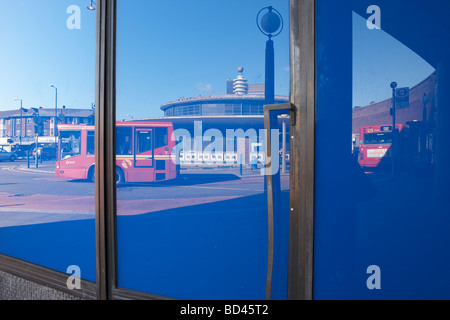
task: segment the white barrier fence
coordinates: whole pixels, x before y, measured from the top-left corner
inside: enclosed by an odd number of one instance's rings
[[[265,155],[261,153],[250,153],[246,159],[245,154],[231,153],[222,153],[200,152],[193,152],[195,151],[186,152],[180,151],[179,158],[179,164],[190,164],[188,163],[196,164],[250,164],[255,162],[263,164],[265,160]]]

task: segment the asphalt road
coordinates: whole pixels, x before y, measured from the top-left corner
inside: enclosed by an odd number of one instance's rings
[[[121,287],[144,290],[150,289],[158,294],[179,297],[191,297],[190,288],[196,287],[205,280],[203,287],[209,298],[228,298],[223,292],[236,292],[241,299],[253,297],[256,290],[263,299],[267,257],[267,199],[264,193],[264,177],[246,167],[241,177],[239,168],[192,169],[181,170],[181,176],[175,180],[153,183],[127,183],[117,187],[117,245]],[[94,184],[83,180],[63,180],[54,175],[54,162],[45,162],[38,168],[28,170],[26,161],[0,162],[0,253],[65,273],[69,265],[80,266],[81,278],[92,281],[96,280],[95,209]],[[276,225],[280,234],[288,235],[288,192],[283,192],[283,201],[285,207],[282,223]],[[285,174],[282,178],[283,189],[287,190],[289,177]],[[277,244],[287,249],[286,237]],[[168,283],[175,287],[167,286],[167,278],[174,279]]]
[[[20,160],[15,162],[0,162],[0,226],[7,226],[81,219],[93,219],[95,210],[94,184],[84,180],[65,180],[54,176],[54,161],[45,161],[36,169],[32,163],[28,170],[26,161]],[[247,197],[264,193],[264,178],[259,172],[245,168],[241,177],[239,168],[206,169],[196,168],[189,168],[181,171],[180,177],[176,180],[148,183],[129,183],[118,186],[117,191],[117,207],[118,215],[136,215],[165,210],[212,203]],[[282,190],[288,190],[288,175],[283,175],[282,180]]]

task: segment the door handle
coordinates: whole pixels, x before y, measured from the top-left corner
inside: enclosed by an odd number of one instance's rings
[[[295,106],[289,102],[284,104],[264,105],[265,147],[265,174],[267,194],[268,212],[268,252],[267,273],[266,286],[265,299],[270,300],[271,296],[274,260],[274,199],[273,188],[274,184],[272,163],[271,132],[271,120],[273,120],[270,113],[274,111],[279,111],[288,110],[290,113],[290,125],[295,127]],[[278,149],[275,154],[278,158]]]

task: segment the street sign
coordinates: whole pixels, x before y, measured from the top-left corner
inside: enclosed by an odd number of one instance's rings
[[[45,137],[40,137],[36,138],[39,140],[36,142],[41,143],[57,143],[58,141],[58,137],[52,137],[49,136]]]
[[[395,99],[396,109],[402,109],[409,108],[409,87],[402,87],[404,88],[399,88],[395,89]]]

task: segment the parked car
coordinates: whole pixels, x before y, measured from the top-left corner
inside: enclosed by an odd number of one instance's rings
[[[12,162],[16,160],[18,157],[16,153],[14,152],[9,152],[2,148],[0,148],[0,160],[8,160]]]

